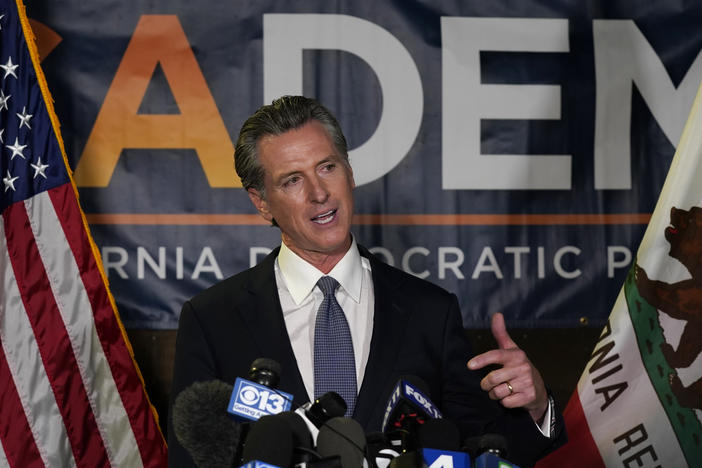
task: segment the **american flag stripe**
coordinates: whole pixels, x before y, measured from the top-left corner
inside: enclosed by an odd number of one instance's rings
[[[132,454],[136,455],[127,442],[133,443],[134,438],[146,466],[160,466],[159,455],[162,450],[161,446],[152,442],[156,440],[164,441],[159,429],[155,423],[154,414],[144,413],[143,408],[151,408],[150,403],[143,389],[143,383],[133,362],[133,354],[120,323],[116,318],[111,298],[107,289],[93,250],[93,246],[83,227],[83,218],[76,198],[71,186],[67,184],[48,191],[56,213],[60,213],[58,220],[61,224],[79,270],[94,316],[94,322],[98,324],[97,332],[114,377],[110,385],[115,385],[125,403],[122,407],[126,412],[132,433],[121,448],[131,450]],[[141,460],[131,462],[125,466],[141,466]],[[120,430],[129,431],[126,427]]]
[[[89,460],[100,465],[107,465],[108,457],[93,414],[68,334],[59,310],[32,231],[32,224],[38,229],[44,229],[39,219],[30,218],[25,208],[27,202],[11,205],[5,212],[7,245],[20,294],[39,349],[41,359],[35,366],[43,365],[55,397],[57,406],[63,418],[69,440],[78,466],[89,466],[85,462]],[[61,296],[59,300],[68,302],[72,299],[68,296]],[[89,340],[82,345],[89,347]],[[66,252],[58,252],[59,257]],[[68,280],[76,281],[76,277]]]
[[[8,379],[3,379],[9,388],[3,390],[3,395],[7,396],[9,406],[0,410],[0,433],[14,466],[25,466],[21,460],[27,450],[34,446],[39,451],[46,466],[60,466],[67,459],[74,466],[72,453],[69,446],[65,444],[67,436],[61,415],[57,408],[51,387],[43,367],[36,365],[41,359],[33,331],[25,310],[11,266],[5,231],[6,217],[3,215],[3,222],[0,226],[2,247],[2,263],[7,266],[3,271],[2,319],[0,337],[2,341],[3,354],[6,359]],[[52,438],[42,437],[44,433],[52,434]]]
[[[9,463],[6,456],[5,455],[4,449],[1,443],[0,444],[0,466],[9,466]]]
[[[0,334],[0,408],[0,443],[0,466],[44,467],[44,463],[41,457],[33,435],[26,419],[20,398],[17,392],[4,350],[5,346],[3,336]],[[12,465],[8,459],[5,449],[12,455]]]
[[[87,273],[82,275],[63,229],[64,224],[69,227],[76,224],[68,215],[68,222],[61,222],[55,211],[55,205],[61,208],[60,214],[75,213],[80,217],[80,212],[70,185],[66,184],[38,195],[24,202],[31,219],[38,220],[38,225],[44,229],[33,232],[51,283],[54,296],[60,297],[59,307],[74,350],[85,388],[91,389],[88,396],[112,464],[134,467],[142,466],[140,454],[132,449],[137,444],[129,423],[129,419],[118,393],[111,391],[116,385],[92,316],[82,312],[95,308],[81,279],[95,277]],[[92,256],[79,255],[84,260],[93,259],[92,268],[96,265]],[[139,394],[143,395],[140,384],[136,378]],[[95,286],[102,286],[101,291],[106,291],[101,281]]]

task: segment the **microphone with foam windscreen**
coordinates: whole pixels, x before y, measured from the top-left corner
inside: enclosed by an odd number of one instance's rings
[[[176,397],[172,409],[173,413],[172,420],[176,437],[180,443],[190,454],[196,465],[200,468],[230,467],[234,466],[242,430],[242,426],[227,415],[226,409],[232,392],[232,385],[217,380],[202,382],[196,382],[185,389]]]

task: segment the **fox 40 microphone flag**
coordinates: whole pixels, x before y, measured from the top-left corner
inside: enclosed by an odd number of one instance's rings
[[[19,467],[142,467],[166,466],[166,445],[120,320],[103,271],[99,255],[78,202],[77,192],[68,165],[52,101],[41,69],[33,35],[21,0],[0,0],[0,187],[2,216],[0,227],[0,424],[0,466]]]
[[[669,467],[699,466],[702,461],[702,255],[702,86],[698,92],[657,203],[633,263],[607,322],[564,413],[569,443],[540,462],[537,468],[574,467]]]

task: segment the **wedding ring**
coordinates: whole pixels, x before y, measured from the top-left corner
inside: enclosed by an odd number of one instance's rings
[[[512,385],[507,381],[503,382],[505,383],[509,391],[509,395],[512,395],[514,393]]]

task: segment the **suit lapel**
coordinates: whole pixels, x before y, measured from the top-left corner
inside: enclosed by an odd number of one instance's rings
[[[369,357],[360,391],[357,400],[354,416],[364,427],[372,415],[385,405],[391,388],[385,389],[385,383],[391,370],[393,369],[404,340],[408,314],[407,309],[400,306],[396,292],[402,283],[398,275],[392,275],[392,269],[379,261],[363,247],[359,246],[362,255],[370,260],[373,280],[375,303],[373,321],[373,329]]]
[[[278,254],[279,248],[270,253],[258,266],[253,269],[249,282],[246,287],[249,293],[248,303],[242,307],[242,315],[258,348],[262,353],[261,357],[268,357],[280,363],[282,368],[280,390],[295,394],[297,404],[301,404],[309,400],[289,339],[283,315],[274,274],[274,261]]]

